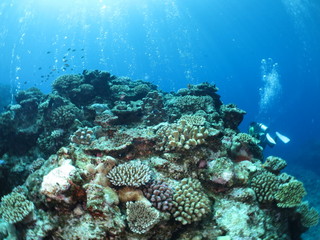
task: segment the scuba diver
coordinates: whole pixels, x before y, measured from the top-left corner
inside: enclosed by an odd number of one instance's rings
[[[276,131],[274,134],[271,134],[268,127],[262,123],[252,122],[250,124],[249,130],[249,134],[253,137],[254,137],[260,141],[259,144],[264,150],[266,146],[272,147],[271,148],[276,145],[277,141],[280,140],[285,144],[289,142],[290,140],[289,138],[283,135]]]

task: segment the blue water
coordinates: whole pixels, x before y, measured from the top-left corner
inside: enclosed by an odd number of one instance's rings
[[[320,2],[316,0],[176,0],[45,0],[3,0],[0,4],[0,86],[7,89],[0,102],[9,102],[17,91],[35,86],[47,93],[51,91],[51,83],[58,76],[68,73],[80,73],[85,69],[97,69],[109,71],[113,74],[153,82],[166,91],[176,90],[190,84],[205,82],[217,83],[224,103],[235,103],[248,113],[239,129],[246,131],[250,121],[260,121],[291,138],[291,142],[266,150],[266,155],[271,154],[283,157],[291,164],[299,164],[317,171],[320,154],[320,96]],[[270,75],[266,83],[262,75],[264,66]],[[272,74],[272,64],[276,64],[274,74]],[[260,63],[264,58],[269,66]]]

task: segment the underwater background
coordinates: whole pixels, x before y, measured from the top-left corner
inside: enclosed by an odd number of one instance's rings
[[[62,75],[82,73],[84,69],[95,70],[105,70],[117,76],[126,76],[134,80],[140,79],[157,85],[160,89],[168,92],[175,91],[188,85],[206,82],[217,85],[223,103],[233,103],[247,112],[240,126],[240,131],[247,132],[250,122],[255,121],[264,123],[274,131],[278,131],[292,140],[287,144],[278,144],[273,148],[267,148],[264,154],[280,156],[288,162],[288,171],[307,179],[305,175],[313,176],[312,181],[320,182],[320,93],[320,2],[316,0],[203,0],[196,1],[188,0],[54,0],[5,0],[0,3],[0,106],[3,112],[6,105],[14,103],[14,95],[18,92],[35,86],[45,93],[51,92],[51,85],[56,78]]]

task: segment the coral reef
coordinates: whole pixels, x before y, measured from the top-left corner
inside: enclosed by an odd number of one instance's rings
[[[265,158],[257,140],[248,134],[240,132],[238,127],[246,113],[233,104],[222,104],[215,85],[207,83],[191,85],[177,92],[165,93],[149,82],[135,81],[96,70],[74,75],[64,75],[54,81],[52,93],[46,95],[34,88],[22,91],[15,96],[16,104],[8,106],[0,116],[0,180],[3,186],[0,193],[3,197],[0,206],[0,239],[7,239],[61,239],[71,240],[86,239],[105,240],[148,239],[163,240],[250,239],[259,240],[274,239],[291,240],[300,239],[302,234],[318,223],[319,215],[315,208],[309,206],[303,199],[306,193],[302,182],[283,171],[287,164],[284,159],[274,156]]]

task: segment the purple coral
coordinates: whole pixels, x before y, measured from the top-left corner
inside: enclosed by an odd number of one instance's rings
[[[170,211],[173,205],[172,201],[173,197],[173,190],[168,184],[164,182],[159,180],[160,181],[155,181],[147,185],[143,190],[143,192],[146,198],[151,202],[154,207],[161,211]]]

